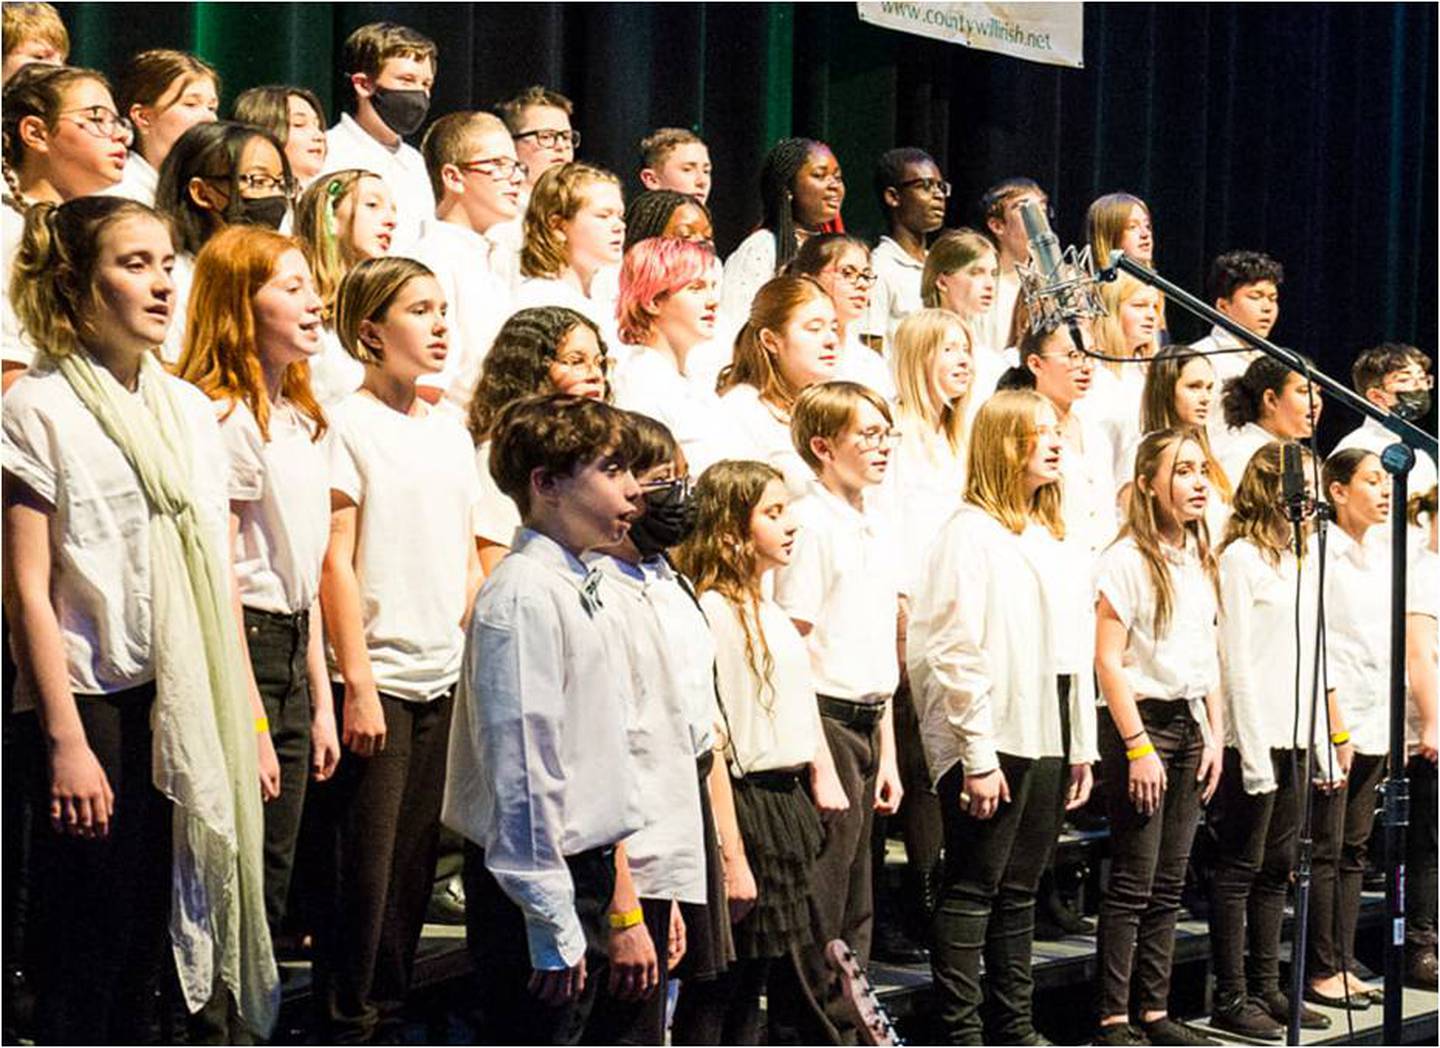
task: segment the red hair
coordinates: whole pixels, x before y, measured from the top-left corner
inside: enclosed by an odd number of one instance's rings
[[[630,344],[640,343],[649,333],[653,324],[653,316],[645,307],[664,296],[675,293],[709,272],[714,260],[712,249],[699,243],[671,237],[656,237],[638,241],[625,253],[619,277],[619,294],[616,308],[619,333],[623,342]]]

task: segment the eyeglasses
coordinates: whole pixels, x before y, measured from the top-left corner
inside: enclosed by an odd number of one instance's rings
[[[517,141],[526,138],[534,138],[537,145],[543,148],[551,149],[556,148],[562,144],[567,144],[573,149],[578,149],[581,139],[580,132],[573,130],[541,129],[523,132],[512,135],[512,139]]]
[[[96,105],[60,112],[59,116],[69,116],[73,114],[83,114],[77,118],[72,116],[71,121],[91,135],[98,138],[114,138],[118,132],[127,145],[133,140],[134,130],[131,121],[105,106]]]
[[[863,289],[873,286],[878,278],[874,271],[868,269],[862,270],[854,266],[848,265],[836,268],[833,272],[843,280],[855,287]]]
[[[861,451],[890,450],[897,446],[902,437],[902,431],[892,428],[873,428],[860,432],[857,436],[857,445]]]
[[[654,480],[640,485],[642,494],[647,495],[658,494],[669,491],[674,491],[680,499],[689,496],[693,489],[693,482],[691,476],[687,475],[682,477]]]
[[[463,171],[485,174],[497,181],[522,181],[528,177],[529,169],[526,164],[508,157],[496,157],[473,160],[455,165]]]
[[[574,371],[596,371],[603,375],[608,374],[610,360],[604,356],[588,355],[573,353],[555,359],[554,363],[565,370]]]
[[[1043,359],[1051,359],[1064,360],[1071,369],[1078,369],[1093,361],[1091,357],[1077,349],[1071,349],[1065,354],[1055,354],[1051,353],[1041,354]]]
[[[1418,376],[1408,375],[1398,378],[1391,382],[1386,383],[1382,388],[1387,392],[1429,391],[1435,388],[1435,375],[1423,374]]]
[[[241,190],[247,190],[262,196],[281,195],[294,198],[297,187],[292,180],[263,173],[241,173],[233,176],[234,182]],[[198,176],[206,180],[224,183],[230,183],[232,176],[228,174],[211,174]]]
[[[923,193],[930,194],[937,194],[943,198],[949,198],[952,194],[952,186],[948,181],[929,178],[918,178],[900,182],[896,187],[902,189],[916,187],[920,188]]]
[[[1056,216],[1054,208],[1050,205],[1048,201],[1041,201],[1041,206],[1046,218],[1053,222]],[[1025,201],[1016,201],[1006,206],[1006,211],[1018,213],[1020,208]]]

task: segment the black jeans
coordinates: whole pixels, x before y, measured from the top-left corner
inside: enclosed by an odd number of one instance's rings
[[[34,950],[37,1042],[68,1044],[159,1043],[172,1037],[165,1011],[174,981],[168,930],[172,878],[171,803],[153,786],[151,714],[155,693],[152,684],[105,696],[76,696],[76,703],[88,745],[103,769],[115,799],[109,836],[95,841],[56,833],[49,818],[49,759],[36,714],[21,714],[39,768],[33,802],[32,899],[35,907],[28,930]]]
[[[899,820],[905,844],[907,860],[912,872],[918,877],[922,872],[934,869],[940,861],[944,837],[939,802],[934,789],[921,739],[917,713],[908,683],[904,683],[893,698],[897,764],[904,797],[895,818]]]
[[[251,663],[266,715],[281,774],[281,795],[265,805],[264,863],[266,916],[272,931],[278,930],[284,917],[309,773],[312,709],[307,660],[309,635],[309,614],[279,615],[246,607],[244,611],[244,624]]]
[[[1356,753],[1345,787],[1330,793],[1316,791],[1313,812],[1314,845],[1312,891],[1309,916],[1309,945],[1307,968],[1310,978],[1319,981],[1354,968],[1354,942],[1370,834],[1373,826],[1379,781],[1386,765],[1386,757]]]
[[[725,970],[712,979],[682,982],[672,1029],[672,1044],[677,1045],[756,1045],[761,1042],[760,997],[765,991],[774,958],[738,958]]]
[[[464,881],[466,897],[466,942],[476,966],[479,999],[484,1021],[478,1033],[489,1043],[501,1045],[572,1045],[594,1041],[588,1034],[599,988],[608,980],[608,908],[615,890],[614,848],[599,848],[566,858],[574,888],[575,908],[586,937],[586,981],[581,997],[564,1006],[553,1007],[542,1004],[527,988],[532,970],[524,913],[505,894],[484,864],[484,852],[468,840],[464,846]],[[663,959],[663,942],[656,947]]]
[[[1280,941],[1285,905],[1298,844],[1299,806],[1304,797],[1297,789],[1297,778],[1303,776],[1304,754],[1284,748],[1270,751],[1277,789],[1259,796],[1244,793],[1239,750],[1225,748],[1222,778],[1208,812],[1207,827],[1215,842],[1210,923],[1217,996],[1269,993],[1280,989]]]
[[[369,759],[345,753],[332,780],[310,791],[326,837],[319,880],[328,890],[316,928],[314,984],[323,1038],[340,1043],[362,1043],[371,1039],[379,1022],[398,1019],[404,1001],[432,887],[452,706],[451,693],[427,702],[409,702],[381,693],[380,699],[387,729],[385,749]],[[343,736],[343,686],[335,686],[337,724]]]
[[[1196,776],[1203,751],[1203,737],[1186,701],[1142,699],[1136,704],[1148,736],[1165,766],[1168,783],[1158,812],[1142,816],[1129,798],[1127,749],[1108,713],[1099,717],[1100,751],[1105,768],[1105,802],[1110,824],[1111,868],[1100,902],[1097,941],[1100,984],[1099,1015],[1128,1015],[1132,976],[1137,980],[1137,1006],[1142,1013],[1167,1011],[1175,932],[1187,864],[1197,827],[1203,789]]]
[[[1437,817],[1437,764],[1419,756],[1411,756],[1406,769],[1411,800],[1410,819],[1407,835],[1406,940],[1411,947],[1427,946],[1433,951],[1437,942]]]

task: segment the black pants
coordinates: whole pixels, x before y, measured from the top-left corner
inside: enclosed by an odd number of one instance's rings
[[[871,853],[875,788],[880,756],[880,723],[858,728],[822,714],[821,722],[839,779],[849,802],[848,811],[824,823],[825,841],[813,868],[810,902],[811,943],[794,949],[772,967],[767,1000],[770,1044],[854,1043],[857,1032],[825,954],[826,943],[843,937],[862,964],[868,963],[872,935],[873,909]]]
[[[672,1045],[756,1045],[760,1043],[760,997],[765,991],[773,958],[737,958],[727,969],[711,979],[685,982],[682,986],[672,1027]]]
[[[1226,747],[1222,777],[1208,813],[1207,828],[1215,841],[1210,922],[1217,996],[1269,993],[1280,989],[1280,941],[1285,905],[1298,842],[1299,806],[1303,801],[1296,779],[1303,776],[1304,754],[1284,748],[1270,751],[1277,789],[1261,796],[1244,793],[1240,751]]]
[[[1374,821],[1378,784],[1387,762],[1383,756],[1355,754],[1346,786],[1331,793],[1317,792],[1313,809],[1314,857],[1309,923],[1309,944],[1307,970],[1311,979],[1322,980],[1354,967],[1354,943],[1369,840]]]
[[[586,982],[581,996],[566,1006],[554,1007],[544,1005],[527,989],[532,970],[524,914],[504,893],[484,864],[483,851],[467,840],[464,851],[464,881],[466,896],[466,944],[475,963],[483,1022],[479,1032],[489,1043],[501,1045],[572,1045],[590,1042],[589,1031],[598,991],[608,978],[608,910],[615,884],[613,848],[594,849],[565,859],[572,875],[576,911],[586,935]]]
[[[284,918],[309,773],[312,711],[308,667],[309,620],[306,612],[291,617],[244,608],[244,623],[252,668],[264,707],[280,769],[281,795],[265,805],[264,863],[266,916],[272,931],[277,930]]]
[[[903,794],[901,806],[897,814],[906,848],[907,861],[916,881],[922,873],[933,870],[940,861],[943,841],[943,831],[939,801],[935,793],[921,739],[917,711],[907,682],[899,688],[893,700],[897,763]]]
[[[1110,826],[1111,867],[1099,909],[1097,940],[1100,986],[1099,1015],[1128,1015],[1132,976],[1135,980],[1139,1012],[1167,1012],[1176,925],[1187,863],[1198,824],[1203,788],[1196,780],[1204,740],[1187,702],[1143,699],[1136,704],[1148,736],[1165,766],[1168,781],[1159,810],[1151,816],[1141,815],[1129,797],[1127,749],[1108,713],[1100,717],[1100,755],[1106,767],[1105,797]]]
[[[106,696],[76,696],[76,703],[88,744],[104,771],[115,800],[109,836],[97,841],[55,833],[50,824],[48,755],[36,714],[21,714],[40,769],[33,804],[32,896],[34,909],[29,930],[35,958],[36,1030],[38,1043],[83,1044],[158,1043],[169,1038],[165,1001],[175,984],[168,931],[172,877],[171,829],[172,805],[153,785],[150,716],[155,694],[153,684]]]
[[[1437,941],[1437,817],[1437,764],[1419,756],[1411,756],[1406,768],[1411,802],[1407,842],[1406,941],[1412,947],[1428,947],[1434,951]]]
[[[409,702],[382,693],[380,697],[387,733],[384,751],[368,759],[345,753],[332,780],[310,791],[326,837],[320,882],[329,888],[317,923],[314,980],[323,1038],[340,1043],[363,1043],[372,1037],[379,1022],[397,1020],[403,1006],[432,884],[453,697],[449,693],[427,703]],[[343,687],[335,685],[337,723],[343,735]]]

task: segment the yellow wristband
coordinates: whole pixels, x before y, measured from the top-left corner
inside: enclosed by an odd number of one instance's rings
[[[624,930],[639,924],[644,920],[643,908],[637,907],[632,910],[620,913],[610,913],[608,917],[611,930]]]
[[[1127,759],[1132,762],[1136,761],[1148,755],[1155,753],[1155,748],[1153,743],[1146,742],[1145,744],[1126,751]]]
[[[1337,746],[1343,745],[1349,742],[1351,737],[1349,731],[1342,731],[1331,734],[1331,744]]]
[[[257,734],[269,732],[269,722],[267,716],[260,716],[255,719],[255,730]]]

